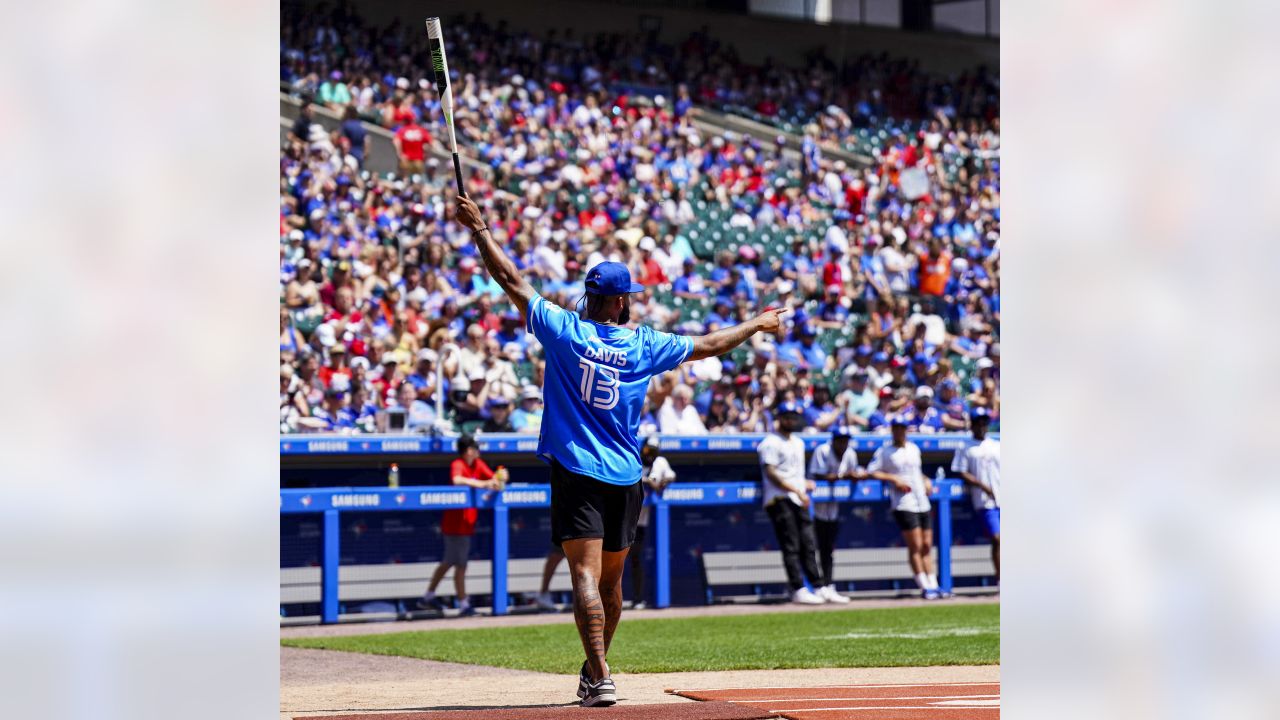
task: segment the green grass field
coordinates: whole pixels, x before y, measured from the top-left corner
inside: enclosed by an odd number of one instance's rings
[[[625,612],[608,660],[620,672],[665,672],[752,669],[998,664],[999,660],[999,605],[994,603],[820,612],[782,612],[756,615],[640,620],[628,620]],[[584,655],[574,624],[558,624],[518,627],[427,631],[344,637],[285,639],[284,646],[328,649],[560,673],[575,673]]]

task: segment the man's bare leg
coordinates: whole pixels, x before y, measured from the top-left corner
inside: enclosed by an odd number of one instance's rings
[[[545,558],[540,588],[540,593],[545,593],[549,592],[549,585],[559,564],[565,557],[562,551],[558,550],[552,550]]]
[[[630,548],[617,552],[602,551],[602,571],[599,585],[601,598],[605,614],[605,623],[603,635],[606,657],[610,647],[612,638],[619,621],[623,600],[621,584],[623,572]]]
[[[448,563],[440,562],[434,570],[427,589],[428,593],[434,593],[444,576],[452,566]]]
[[[573,589],[573,607],[576,622],[587,660],[589,678],[593,683],[609,676],[604,635],[606,616],[599,585],[602,572],[602,538],[581,538],[563,541],[561,545],[569,564]]]

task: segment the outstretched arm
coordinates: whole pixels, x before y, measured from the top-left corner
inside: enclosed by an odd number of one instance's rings
[[[457,221],[472,232],[472,237],[490,274],[502,288],[523,316],[528,317],[527,311],[529,303],[535,294],[533,288],[521,274],[516,266],[494,239],[487,225],[482,218],[480,208],[467,196],[458,196],[457,201]]]
[[[771,309],[748,321],[738,325],[721,329],[709,334],[693,337],[693,349],[686,361],[690,362],[721,355],[735,348],[757,332],[776,332],[781,324],[781,317],[791,309],[784,307]]]

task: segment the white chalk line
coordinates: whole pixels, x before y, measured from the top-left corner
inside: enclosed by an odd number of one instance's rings
[[[856,688],[937,687],[995,686],[999,686],[999,681],[988,681],[986,682],[956,682],[909,684],[839,684],[833,685],[799,686],[792,685],[784,686],[763,686],[672,690],[673,693],[688,692],[696,692],[701,693],[744,690],[785,689],[789,690],[810,689]]]
[[[768,703],[810,701],[851,701],[874,700],[891,700],[895,701],[906,700],[954,700],[999,698],[1001,696],[994,694],[975,694],[973,695],[926,696],[896,696],[889,698],[882,698],[868,697],[864,698],[854,697],[812,698],[772,698],[764,700],[732,700],[728,702],[741,703]]]

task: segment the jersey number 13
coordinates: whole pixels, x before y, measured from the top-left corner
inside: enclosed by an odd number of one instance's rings
[[[618,370],[585,360],[580,360],[579,365],[584,370],[580,386],[580,392],[583,402],[602,410],[612,410],[617,404],[619,399],[618,384]]]

